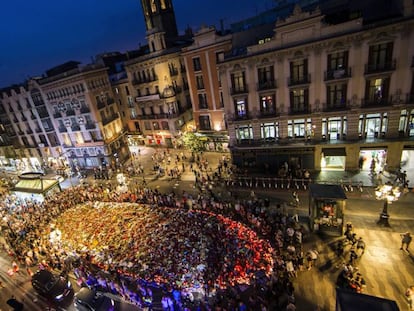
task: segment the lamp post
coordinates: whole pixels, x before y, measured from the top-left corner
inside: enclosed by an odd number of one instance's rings
[[[389,226],[389,222],[388,205],[398,200],[401,194],[400,190],[398,186],[394,187],[389,182],[385,184],[378,186],[375,191],[376,199],[379,200],[383,200],[384,202],[382,212],[380,213],[380,217],[377,223],[380,225]]]

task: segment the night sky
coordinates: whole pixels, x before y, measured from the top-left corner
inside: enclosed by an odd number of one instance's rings
[[[117,51],[122,52],[135,49],[141,44],[146,44],[145,35],[145,27],[140,0],[40,0],[36,1],[21,0],[1,1],[0,28],[0,88],[24,82],[27,78],[42,75],[47,69],[71,60],[79,61],[85,64],[89,63],[93,57],[99,53]],[[208,0],[204,1],[192,0],[173,0],[177,23],[180,35],[188,25],[195,31],[199,29],[201,25],[214,25],[219,29],[220,19],[224,19],[225,26],[252,16],[273,6],[273,0]]]

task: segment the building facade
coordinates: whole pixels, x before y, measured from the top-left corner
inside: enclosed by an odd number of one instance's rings
[[[172,1],[142,0],[148,45],[141,48],[139,52],[125,57],[117,54],[103,55],[92,64],[84,66],[70,62],[47,71],[43,77],[30,79],[26,84],[3,89],[0,96],[0,160],[7,166],[11,160],[15,166],[67,165],[73,168],[88,168],[105,165],[119,165],[128,158],[130,149],[142,145],[170,147],[180,147],[180,137],[186,131],[195,131],[206,138],[206,149],[222,151],[228,142],[234,164],[242,168],[277,174],[283,164],[294,168],[316,170],[340,170],[369,169],[373,161],[381,168],[395,169],[401,166],[407,169],[414,168],[414,121],[414,21],[413,0],[379,1],[374,9],[364,2],[346,6],[335,6],[335,1],[303,1],[306,11],[297,6],[287,15],[287,6],[238,24],[236,32],[218,31],[213,27],[203,27],[193,36],[191,32],[178,36]],[[271,16],[280,16],[273,22],[267,22]]]
[[[276,22],[273,36],[248,47],[239,55],[229,54],[219,64],[233,160],[236,166],[277,173],[285,161],[292,168],[351,170],[369,167],[373,159],[377,165],[394,169],[403,164],[413,167],[409,159],[413,147],[414,86],[413,79],[414,34],[413,1],[404,1],[400,16],[366,23],[362,16],[334,24],[326,22],[326,16],[317,8],[310,12],[303,12],[297,5],[291,16]]]
[[[205,143],[207,150],[226,150],[228,146],[227,124],[225,119],[223,93],[218,69],[217,62],[224,59],[224,54],[230,51],[232,46],[231,41],[231,34],[216,31],[215,27],[202,27],[193,37],[193,44],[183,49],[182,54],[187,72],[188,83],[192,105],[194,122],[194,126],[191,130],[204,135],[206,143]]]
[[[181,133],[185,130],[185,126],[192,121],[191,101],[188,90],[186,71],[181,54],[181,49],[191,43],[190,35],[178,36],[172,1],[153,1],[141,0],[146,24],[146,38],[148,42],[148,53],[125,62],[125,68],[128,78],[127,92],[128,112],[126,116],[127,129],[130,133],[129,140],[132,145],[143,144],[153,146],[175,147],[179,144]]]
[[[68,168],[73,172],[85,169],[112,165],[116,167],[117,163],[129,157],[129,153],[124,135],[122,123],[117,106],[114,99],[106,68],[99,64],[83,66],[76,62],[68,62],[47,71],[43,77],[31,79],[26,86],[20,86],[17,90],[13,89],[8,92],[4,92],[1,100],[3,109],[6,113],[4,121],[11,120],[10,124],[5,123],[7,132],[17,139],[13,140],[14,153],[4,165],[11,165],[22,171],[35,171],[47,167],[58,170]]]

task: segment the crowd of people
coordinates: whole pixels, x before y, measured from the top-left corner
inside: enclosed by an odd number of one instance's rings
[[[294,305],[294,291],[292,280],[301,271],[306,270],[307,257],[302,246],[304,231],[295,218],[289,217],[283,204],[271,206],[269,200],[257,198],[253,193],[249,198],[224,201],[204,189],[215,177],[230,174],[231,170],[226,158],[221,159],[217,171],[213,171],[203,156],[195,155],[193,163],[189,168],[196,177],[196,185],[201,190],[196,197],[184,191],[180,194],[160,192],[145,185],[134,187],[128,191],[96,185],[84,185],[71,188],[47,198],[41,202],[4,194],[0,209],[1,224],[6,250],[21,263],[29,267],[56,269],[64,273],[74,272],[80,285],[86,285],[113,292],[141,306],[153,304],[153,291],[161,289],[166,302],[170,296],[176,310],[185,310],[185,305],[203,304],[206,308],[222,310],[247,306],[249,310],[271,310],[271,305]],[[159,153],[154,161],[159,163],[165,160],[168,166],[168,153]],[[177,166],[184,158],[180,155],[175,158],[171,156],[170,165]]]

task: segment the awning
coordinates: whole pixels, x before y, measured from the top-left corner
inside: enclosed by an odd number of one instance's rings
[[[346,156],[346,153],[345,148],[322,148],[322,153],[323,151],[324,156]]]

